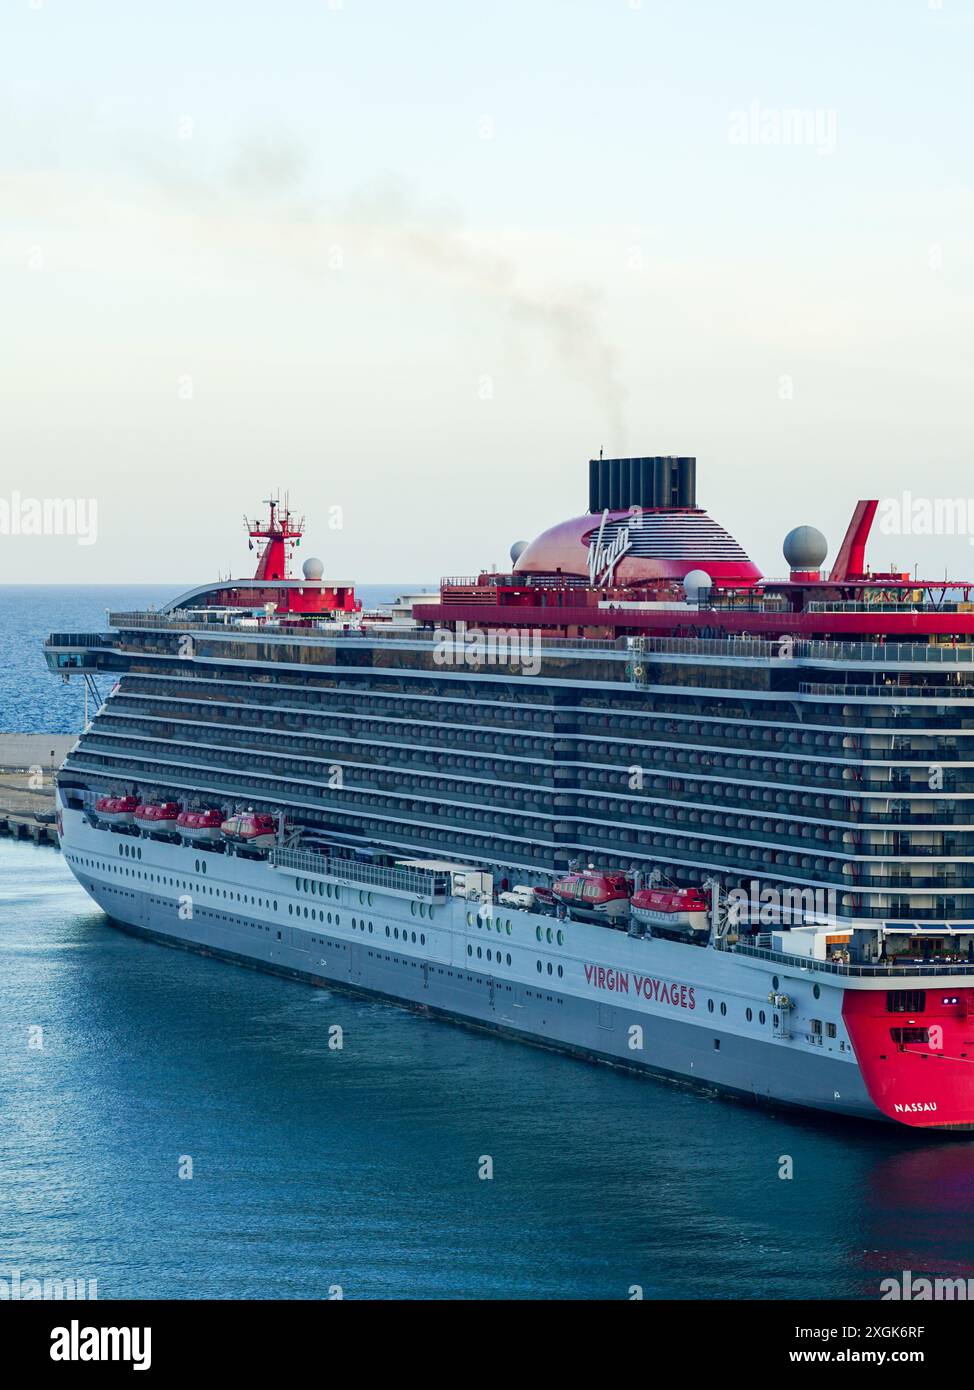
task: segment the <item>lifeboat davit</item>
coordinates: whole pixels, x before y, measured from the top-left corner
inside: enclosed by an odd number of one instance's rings
[[[137,806],[134,813],[135,824],[144,832],[174,834],[177,830],[177,821],[181,808],[178,803],[167,802],[158,804],[146,803]]]
[[[204,810],[183,811],[176,817],[176,825],[180,834],[185,840],[200,843],[220,841],[224,812],[216,807]]]
[[[625,874],[592,870],[586,871],[568,874],[552,884],[551,891],[558,902],[570,909],[571,916],[598,921],[628,917],[631,885]]]
[[[96,798],[95,807],[97,817],[110,825],[132,824],[135,812],[138,805],[137,799],[133,796],[114,797],[110,796],[105,796]]]
[[[634,894],[631,901],[632,916],[639,922],[653,929],[692,936],[709,934],[708,903],[697,887],[655,887],[642,889]]]
[[[234,815],[223,821],[220,828],[223,836],[227,841],[252,848],[263,849],[272,847],[277,841],[277,818],[269,814],[246,811]]]

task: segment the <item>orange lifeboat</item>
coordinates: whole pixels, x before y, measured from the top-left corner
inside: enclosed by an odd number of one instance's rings
[[[629,911],[631,885],[625,874],[595,870],[588,870],[569,874],[551,884],[551,891],[557,901],[569,909],[570,915],[585,920],[600,921],[627,918]]]
[[[134,814],[138,805],[137,799],[133,796],[114,797],[110,796],[104,796],[96,799],[95,806],[95,813],[99,819],[110,825],[129,825],[133,823]]]
[[[272,847],[277,841],[277,818],[269,814],[247,811],[238,813],[223,821],[220,828],[224,839],[231,843],[250,848],[265,849]]]
[[[147,803],[137,806],[134,813],[135,824],[144,832],[174,834],[177,830],[177,821],[181,808],[178,803],[166,802],[157,804]]]
[[[653,887],[642,889],[633,895],[631,902],[632,914],[637,921],[653,929],[689,936],[705,935],[709,933],[708,903],[697,887]]]
[[[183,839],[197,843],[220,841],[224,813],[217,807],[203,810],[182,811],[176,818],[176,826]]]

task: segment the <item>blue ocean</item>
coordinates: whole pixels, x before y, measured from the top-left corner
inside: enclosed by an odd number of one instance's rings
[[[974,1164],[969,1143],[760,1110],[435,1022],[393,1007],[289,982],[131,938],[113,930],[72,879],[54,849],[0,840],[0,1277],[96,1279],[98,1297],[237,1298],[480,1298],[679,1299],[877,1298],[880,1280],[904,1271],[969,1276],[974,1245]],[[78,729],[80,692],[48,677],[38,646],[49,629],[101,626],[105,609],[163,601],[172,589],[47,589],[0,589],[0,726],[11,731]],[[342,1028],[343,1048],[327,1046],[332,1025]]]

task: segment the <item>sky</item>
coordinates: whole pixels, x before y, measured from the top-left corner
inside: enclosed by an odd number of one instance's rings
[[[770,575],[782,574],[781,538],[799,522],[819,526],[835,552],[858,497],[971,497],[974,272],[971,72],[974,0],[369,0],[172,0],[153,6],[102,0],[0,0],[0,582],[200,581],[253,568],[241,520],[278,489],[308,518],[303,554],[320,555],[327,575],[362,582],[427,581],[507,563],[508,546],[586,508],[589,456],[696,454],[699,499]],[[872,565],[974,576],[970,536],[876,537]],[[78,499],[79,535],[13,535],[26,503]]]

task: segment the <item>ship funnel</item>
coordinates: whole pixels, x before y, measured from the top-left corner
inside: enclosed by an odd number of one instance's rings
[[[694,508],[696,504],[696,457],[648,456],[644,457],[609,459],[594,459],[589,461],[589,513],[597,514],[607,509],[615,511],[633,508]]]

